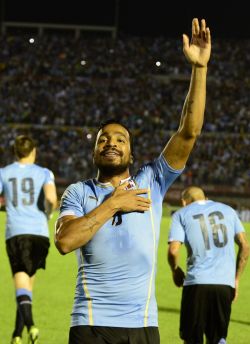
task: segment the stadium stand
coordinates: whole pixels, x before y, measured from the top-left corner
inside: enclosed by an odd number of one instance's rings
[[[96,129],[102,119],[112,117],[122,117],[135,134],[135,151],[136,161],[134,169],[161,153],[162,145],[177,127],[190,73],[190,68],[181,51],[183,42],[173,39],[167,39],[163,37],[120,37],[116,39],[94,35],[83,34],[76,37],[68,32],[55,33],[51,32],[36,36],[25,34],[7,34],[1,36],[0,67],[1,82],[0,91],[1,100],[0,105],[0,166],[12,161],[11,144],[16,134],[30,134],[39,141],[38,163],[51,169],[55,172],[57,183],[63,188],[70,183],[93,175],[91,151]],[[213,42],[212,58],[209,67],[206,114],[203,131],[189,160],[185,171],[170,191],[167,201],[175,204],[179,198],[179,191],[184,185],[199,184],[214,196],[218,195],[235,206],[250,204],[250,166],[249,162],[250,120],[249,98],[250,90],[250,76],[247,72],[250,60],[250,40],[218,39]]]

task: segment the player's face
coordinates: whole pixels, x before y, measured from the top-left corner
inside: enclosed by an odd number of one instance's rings
[[[130,144],[130,139],[128,131],[122,126],[118,124],[108,124],[102,129],[98,133],[95,145],[93,157],[94,162],[100,171],[107,175],[112,175],[119,174],[125,172],[128,168],[132,161],[131,149]]]

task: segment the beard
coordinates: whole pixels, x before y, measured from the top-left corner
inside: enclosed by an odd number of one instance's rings
[[[124,173],[129,167],[130,163],[129,161],[123,162],[119,164],[115,164],[111,162],[106,162],[95,160],[94,163],[100,172],[100,174],[107,177],[111,177]]]

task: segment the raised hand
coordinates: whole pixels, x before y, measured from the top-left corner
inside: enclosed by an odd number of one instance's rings
[[[190,43],[189,38],[186,34],[183,34],[183,51],[185,56],[190,63],[196,66],[201,67],[206,67],[210,57],[211,53],[211,38],[210,31],[208,27],[206,27],[206,23],[205,19],[202,19],[200,25],[197,18],[192,19],[192,37]]]
[[[111,197],[112,200],[115,208],[117,208],[117,211],[127,212],[136,211],[145,211],[149,210],[151,202],[149,198],[140,196],[139,195],[148,193],[148,189],[136,189],[130,190],[126,189],[126,188],[128,184],[127,182],[116,188]]]

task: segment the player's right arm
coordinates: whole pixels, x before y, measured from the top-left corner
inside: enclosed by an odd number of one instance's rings
[[[57,220],[55,234],[55,245],[61,254],[66,254],[87,244],[101,227],[118,212],[147,211],[150,207],[150,199],[138,195],[148,193],[148,189],[124,190],[127,184],[123,184],[115,189],[112,195],[100,205],[84,216],[78,217],[74,215],[65,215]]]
[[[239,286],[239,280],[242,273],[245,268],[246,265],[249,257],[250,250],[250,246],[245,232],[241,232],[235,235],[235,241],[239,248],[237,255],[236,268],[235,287],[235,294],[234,301],[236,300],[238,296]]]

